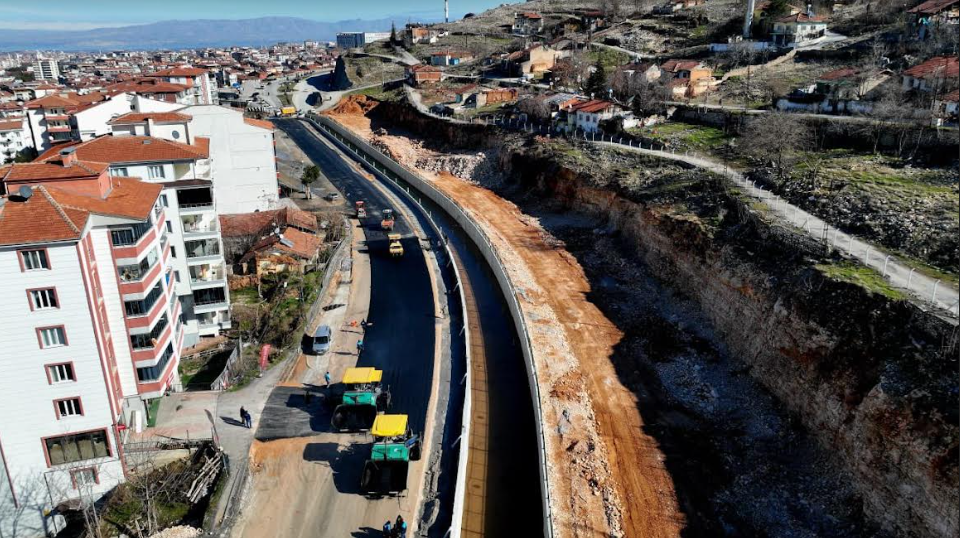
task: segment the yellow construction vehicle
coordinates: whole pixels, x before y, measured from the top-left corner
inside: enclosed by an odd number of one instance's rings
[[[388,234],[389,246],[389,251],[392,257],[399,257],[403,255],[404,251],[403,247],[400,241],[401,239],[401,235],[397,233]]]

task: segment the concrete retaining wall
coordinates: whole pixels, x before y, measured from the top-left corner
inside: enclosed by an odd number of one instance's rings
[[[394,161],[335,121],[327,117],[311,114],[307,117],[315,126],[349,151],[354,152],[358,149],[362,157],[376,169],[388,171],[398,177],[412,188],[438,205],[456,222],[460,225],[479,250],[495,276],[508,305],[516,329],[519,336],[530,388],[536,422],[541,496],[544,516],[544,537],[553,537],[553,522],[544,433],[538,375],[532,352],[531,339],[517,298],[517,294],[497,251],[483,231],[454,200],[415,173]],[[451,535],[458,536],[463,506],[462,496],[466,471],[466,458],[461,458],[458,480]],[[455,513],[458,506],[461,513]]]

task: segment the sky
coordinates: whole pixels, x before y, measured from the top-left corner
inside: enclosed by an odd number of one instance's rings
[[[353,19],[378,19],[392,16],[428,20],[438,20],[443,18],[443,0],[191,0],[158,0],[142,1],[120,0],[43,0],[35,2],[25,2],[21,0],[0,0],[0,28],[31,30],[83,30],[100,27],[123,26],[175,19],[241,19],[271,16],[290,16],[329,22]],[[512,0],[450,0],[450,19],[459,18],[467,12],[479,12]]]

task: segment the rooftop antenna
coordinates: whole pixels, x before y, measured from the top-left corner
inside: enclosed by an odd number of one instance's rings
[[[446,23],[449,23],[449,0],[444,0],[445,20]]]

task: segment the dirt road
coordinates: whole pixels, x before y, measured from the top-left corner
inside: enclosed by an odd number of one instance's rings
[[[578,262],[532,218],[522,214],[516,206],[487,190],[447,174],[421,173],[461,204],[493,240],[519,293],[521,308],[532,332],[534,356],[540,376],[554,522],[557,536],[585,536],[678,537],[685,526],[677,505],[673,482],[665,467],[663,454],[653,438],[644,432],[644,422],[633,393],[620,382],[610,358],[622,334],[587,297],[591,288]],[[385,146],[412,169],[423,152],[410,139],[395,134],[376,135],[375,145]],[[374,140],[369,121],[363,114],[370,107],[347,104],[330,114],[368,140]]]

